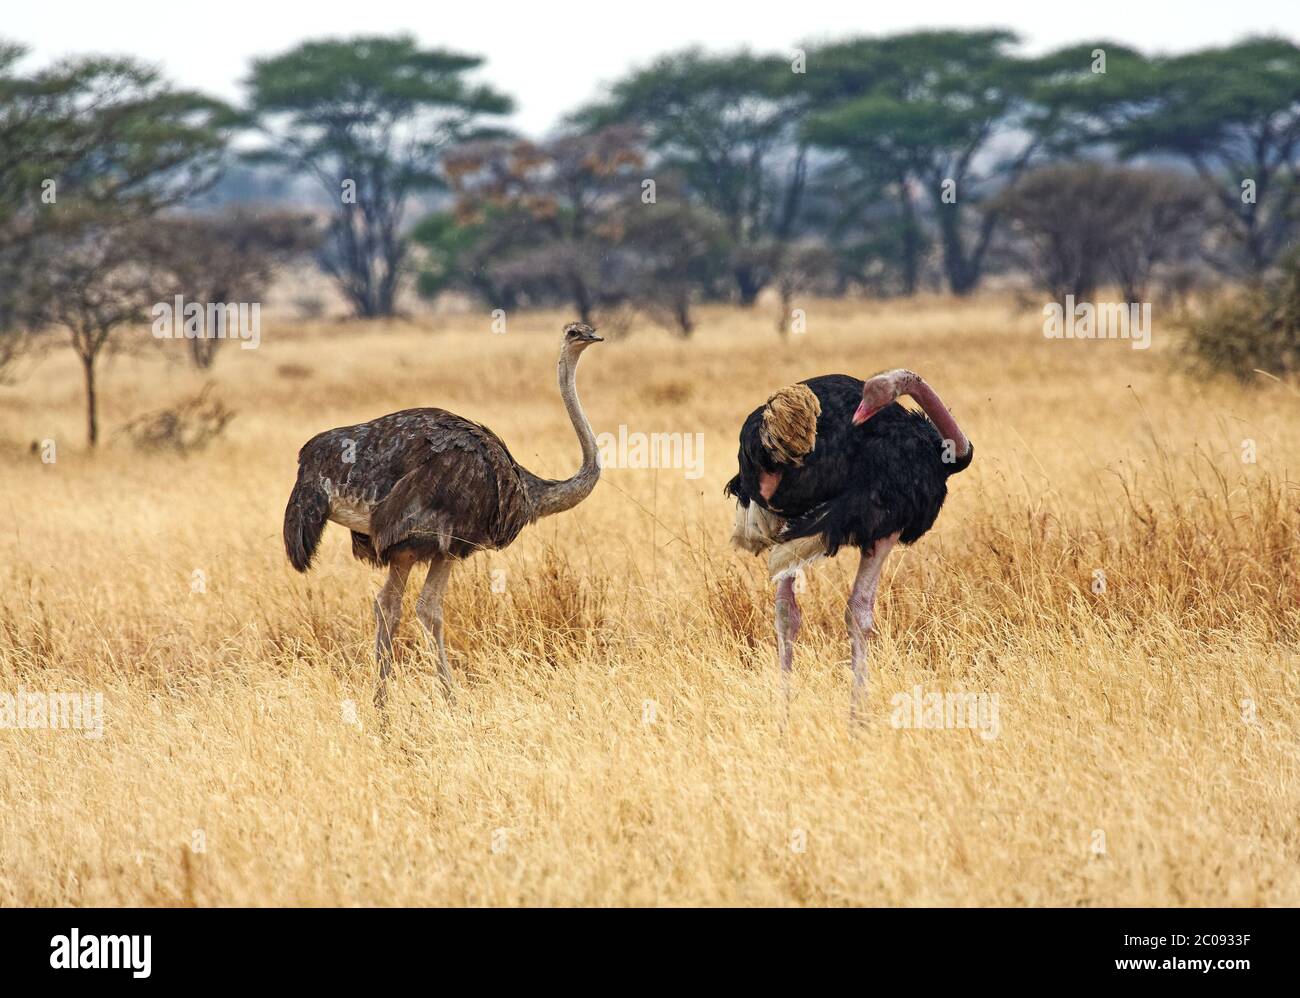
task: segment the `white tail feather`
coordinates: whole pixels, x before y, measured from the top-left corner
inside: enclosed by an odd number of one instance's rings
[[[751,501],[747,507],[737,502],[731,543],[737,548],[755,554],[768,553],[769,574],[773,582],[812,563],[827,555],[825,538],[819,535],[782,542],[780,536],[786,525],[786,520],[755,502]]]
[[[776,544],[771,550],[768,558],[769,576],[774,581],[798,571],[827,555],[826,541],[822,535],[814,535]]]
[[[785,524],[784,519],[752,501],[746,506],[737,501],[736,507],[733,533],[731,539],[733,545],[752,554],[760,554],[778,543],[778,537]]]

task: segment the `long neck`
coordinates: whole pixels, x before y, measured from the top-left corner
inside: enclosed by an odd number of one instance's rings
[[[956,457],[963,457],[969,452],[970,442],[936,392],[918,375],[911,372],[902,393],[907,394],[914,398],[939,431],[942,437],[953,442]]]
[[[587,497],[594,488],[600,474],[596,440],[576,392],[576,373],[580,352],[571,352],[566,349],[561,352],[558,368],[560,393],[582,449],[582,465],[572,477],[560,481],[543,479],[530,474],[529,493],[533,503],[535,518],[555,514],[569,509]]]

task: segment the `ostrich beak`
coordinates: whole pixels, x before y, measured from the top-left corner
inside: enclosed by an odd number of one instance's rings
[[[852,424],[856,426],[863,424],[877,412],[880,407],[869,408],[864,400],[859,405],[853,415],[852,420]]]

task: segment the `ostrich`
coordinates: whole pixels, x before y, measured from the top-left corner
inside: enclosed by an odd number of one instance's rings
[[[353,556],[378,567],[387,566],[388,576],[375,601],[375,656],[380,667],[375,702],[383,710],[408,574],[416,563],[429,563],[428,573],[416,606],[417,618],[436,647],[439,675],[445,696],[454,703],[456,685],[445,653],[442,604],[453,563],[481,549],[504,549],[532,521],[572,508],[591,493],[600,475],[595,438],[576,393],[576,370],[584,349],[603,339],[584,323],[566,325],[558,365],[560,393],[581,445],[582,465],[575,475],[562,481],[543,479],[520,466],[500,438],[488,428],[436,407],[407,409],[360,424],[325,431],[310,439],[299,452],[298,476],[285,511],[283,534],[286,553],[295,570],[307,572],[327,520],[351,530]]]
[[[794,645],[802,622],[794,587],[798,569],[847,545],[862,553],[845,615],[850,641],[852,674],[851,717],[858,718],[867,685],[868,638],[873,627],[876,590],[884,562],[896,543],[912,544],[931,528],[946,498],[948,477],[970,466],[973,447],[935,391],[913,371],[891,370],[864,381],[840,374],[816,377],[780,390],[747,417],[740,433],[739,472],[724,489],[738,500],[733,544],[754,554],[768,552],[770,577],[776,582],[775,615],[779,667],[787,706]],[[925,416],[895,402],[900,395],[910,395],[923,408]]]

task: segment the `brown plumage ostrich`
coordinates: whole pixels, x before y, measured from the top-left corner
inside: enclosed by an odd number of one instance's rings
[[[428,574],[417,603],[417,617],[436,647],[439,674],[447,699],[454,700],[455,683],[445,653],[442,603],[453,563],[483,549],[504,549],[532,521],[571,508],[592,492],[600,474],[595,437],[576,393],[576,370],[584,349],[602,339],[585,323],[566,325],[558,366],[560,393],[581,445],[582,464],[576,475],[561,481],[540,478],[518,464],[505,445],[489,428],[438,408],[407,409],[360,424],[328,430],[310,439],[300,450],[298,475],[284,515],[284,540],[287,556],[297,571],[307,572],[327,520],[351,530],[353,556],[377,566],[387,566],[388,577],[375,601],[376,631],[375,652],[380,670],[375,702],[383,709],[407,577],[415,563],[428,563]]]

